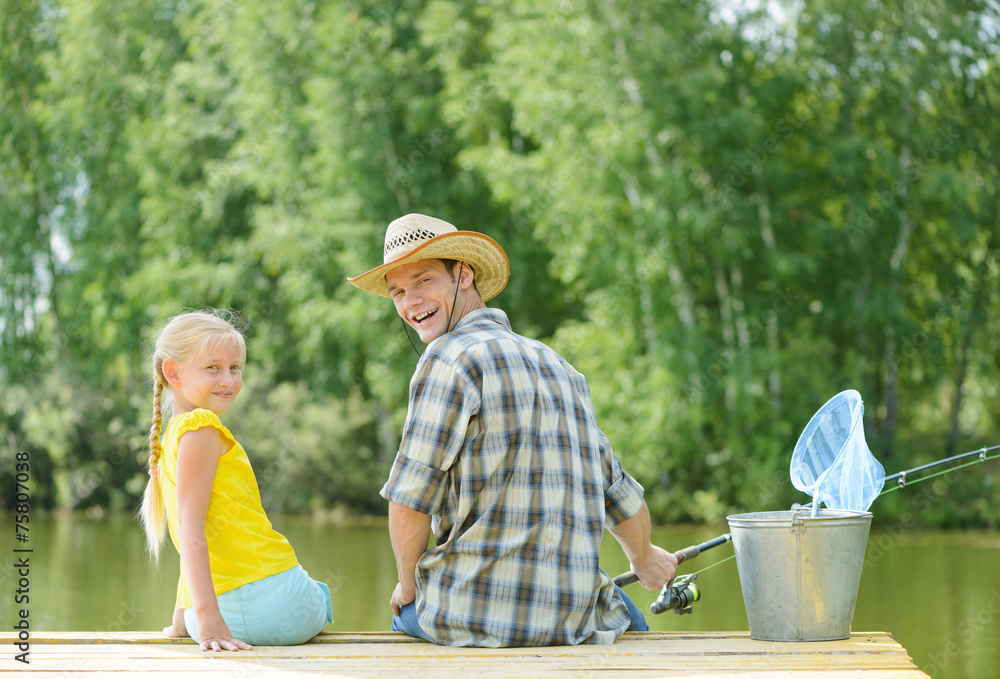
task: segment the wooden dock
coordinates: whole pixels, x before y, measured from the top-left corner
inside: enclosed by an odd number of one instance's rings
[[[305,645],[289,647],[259,647],[247,652],[203,652],[190,640],[172,640],[152,632],[111,633],[97,632],[31,632],[29,665],[16,661],[17,634],[0,632],[0,645],[5,649],[0,668],[0,679],[6,676],[63,677],[79,674],[88,677],[119,676],[130,671],[159,678],[176,676],[241,677],[267,679],[308,674],[349,678],[375,677],[443,679],[456,676],[525,677],[540,679],[571,677],[621,677],[630,678],[669,677],[790,677],[901,679],[929,678],[913,662],[904,648],[885,632],[855,633],[848,640],[828,642],[765,642],[751,640],[747,632],[665,632],[627,633],[613,646],[589,646],[498,649],[468,649],[440,647],[392,632],[324,633]]]

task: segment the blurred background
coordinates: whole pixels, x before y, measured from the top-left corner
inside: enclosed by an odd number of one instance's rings
[[[642,484],[658,525],[722,522],[728,513],[780,509],[809,500],[788,481],[790,452],[810,417],[833,394],[850,387],[862,393],[867,443],[889,473],[1000,441],[1000,193],[1000,4],[995,0],[914,2],[643,0],[309,2],[305,0],[0,0],[0,479],[2,508],[13,509],[14,454],[31,453],[33,512],[71,511],[95,520],[135,509],[143,486],[151,406],[150,341],[168,316],[206,306],[233,308],[246,320],[250,352],[244,391],[225,421],[251,454],[268,514],[333,522],[385,512],[379,491],[395,453],[415,359],[390,302],[353,289],[345,280],[379,263],[387,222],[407,212],[424,212],[494,237],[510,255],[512,280],[491,305],[506,309],[517,332],[548,342],[589,378],[599,420],[625,466]],[[995,533],[1000,509],[994,462],[926,490],[894,493],[873,505],[876,526]]]
[[[167,318],[187,308],[235,308],[247,322],[250,349],[245,392],[226,421],[252,453],[270,511],[383,512],[379,490],[394,455],[415,359],[390,302],[358,291],[344,280],[380,263],[385,225],[407,211],[425,212],[495,237],[509,253],[513,277],[494,304],[508,311],[516,331],[549,342],[589,377],[601,423],[627,467],[647,488],[652,512],[663,521],[715,521],[731,510],[762,510],[804,499],[787,481],[791,449],[813,412],[844,387],[862,393],[868,444],[889,473],[996,441],[1000,420],[1000,263],[996,254],[1000,212],[1000,5],[996,3],[765,3],[753,10],[712,2],[354,2],[133,0],[126,3],[4,1],[0,58],[0,437],[5,461],[20,449],[33,456],[35,508],[132,508],[145,481],[146,433],[151,415],[150,340]],[[921,519],[935,525],[996,525],[1000,497],[987,474],[972,474]],[[899,513],[887,498],[880,514]]]

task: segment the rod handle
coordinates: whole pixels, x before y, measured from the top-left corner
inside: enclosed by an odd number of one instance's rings
[[[678,565],[688,560],[695,558],[702,552],[728,542],[732,540],[731,534],[728,533],[701,544],[689,546],[674,553]],[[632,571],[628,571],[612,579],[614,584],[620,587],[623,587],[638,581],[638,577]]]
[[[677,561],[678,565],[699,555],[700,551],[699,546],[691,546],[673,553]],[[633,571],[629,570],[613,578],[613,583],[619,587],[623,587],[638,581],[638,577]]]

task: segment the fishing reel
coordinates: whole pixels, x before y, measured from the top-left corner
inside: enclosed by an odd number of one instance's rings
[[[692,604],[700,599],[701,595],[699,587],[693,581],[698,577],[695,572],[670,581],[662,589],[659,596],[650,606],[651,613],[659,614],[669,610],[674,610],[675,614],[680,615],[692,613]]]

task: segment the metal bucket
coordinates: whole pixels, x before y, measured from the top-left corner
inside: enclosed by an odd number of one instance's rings
[[[796,510],[737,514],[728,517],[750,631],[751,639],[771,641],[823,641],[849,638],[872,515],[868,512],[822,509],[814,518],[808,508]]]

